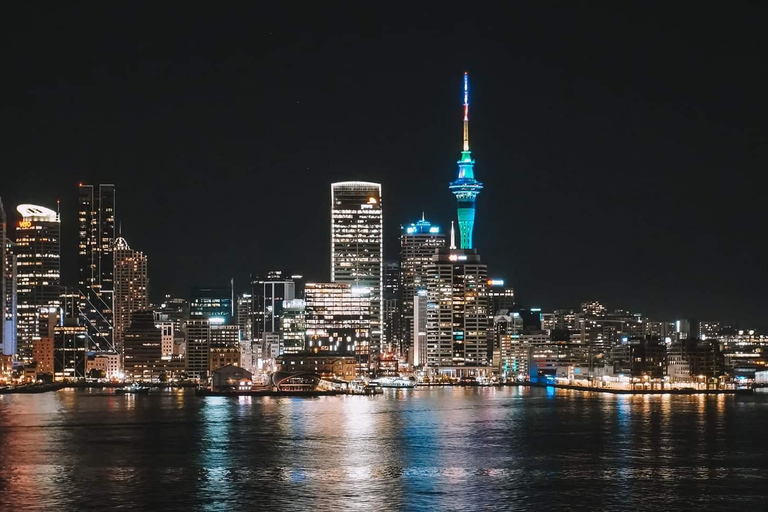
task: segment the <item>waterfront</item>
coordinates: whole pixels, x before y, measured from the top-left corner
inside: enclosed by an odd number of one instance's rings
[[[764,509],[768,490],[768,393],[745,396],[622,396],[575,391],[522,388],[442,388],[390,391],[375,397],[351,396],[310,398],[196,397],[191,391],[155,392],[147,396],[117,396],[102,390],[62,390],[42,395],[0,395],[0,509],[37,510],[89,508],[219,510],[244,509],[424,509],[450,510],[483,508],[633,510]]]

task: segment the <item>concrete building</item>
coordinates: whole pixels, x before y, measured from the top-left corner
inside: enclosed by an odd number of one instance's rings
[[[482,263],[476,250],[450,248],[438,250],[427,268],[427,290],[429,303],[427,310],[427,365],[436,371],[459,377],[486,374],[489,368],[488,347],[490,337],[489,308],[487,293],[487,267]]]
[[[240,328],[236,325],[212,325],[210,328],[209,360],[208,369],[209,374],[215,370],[222,367],[232,365],[236,366],[240,364]]]
[[[142,252],[131,249],[124,237],[118,237],[115,242],[112,255],[114,266],[113,272],[114,334],[114,341],[116,352],[122,353],[125,330],[131,325],[132,313],[136,311],[149,309],[147,258]]]
[[[370,304],[370,338],[366,345],[365,362],[368,366],[368,372],[376,369],[382,348],[383,258],[383,238],[382,193],[381,185],[377,183],[354,181],[333,183],[331,187],[331,282],[349,285],[352,289],[368,289]],[[358,361],[362,364],[363,358],[359,356]]]
[[[130,380],[150,382],[159,380],[160,375],[164,370],[162,363],[162,333],[155,323],[155,318],[153,310],[143,310],[133,312],[130,326],[124,332],[124,369],[125,377]]]
[[[32,357],[36,364],[36,369],[38,376],[45,375],[54,376],[54,336],[43,336],[35,340],[33,347]]]
[[[118,379],[121,375],[121,370],[120,355],[116,352],[88,352],[86,362],[86,375],[90,377],[97,373],[108,379]]]
[[[422,216],[421,220],[408,226],[402,227],[400,239],[400,284],[399,288],[400,302],[400,320],[401,340],[400,353],[408,360],[409,364],[424,364],[425,358],[410,353],[418,342],[419,332],[425,332],[425,327],[420,331],[416,326],[416,316],[420,316],[421,320],[425,321],[426,310],[419,312],[415,310],[419,294],[423,297],[426,289],[426,267],[431,263],[432,257],[437,249],[444,248],[446,243],[445,236],[437,225],[433,225]],[[421,306],[426,309],[426,303],[422,301]],[[420,350],[425,351],[426,347],[422,345]]]
[[[188,377],[193,379],[204,380],[208,378],[208,371],[210,348],[211,326],[209,320],[205,319],[191,319],[185,323],[186,341],[186,350],[185,355],[186,369]]]

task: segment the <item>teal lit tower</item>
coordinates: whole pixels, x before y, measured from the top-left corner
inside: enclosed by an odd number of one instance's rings
[[[475,200],[484,185],[475,179],[473,167],[475,163],[471,156],[469,145],[468,113],[469,109],[469,82],[468,73],[464,72],[463,91],[464,120],[463,129],[463,149],[458,165],[458,175],[456,180],[450,183],[449,188],[456,197],[458,210],[458,218],[460,233],[461,249],[473,249],[473,231],[475,216]]]

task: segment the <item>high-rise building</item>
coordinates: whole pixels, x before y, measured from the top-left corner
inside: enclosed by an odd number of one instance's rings
[[[475,200],[484,185],[475,179],[473,167],[475,162],[472,158],[469,146],[469,129],[468,125],[469,99],[469,82],[468,73],[465,72],[463,86],[463,149],[458,165],[458,172],[457,179],[450,183],[449,189],[456,196],[458,211],[458,217],[461,241],[460,249],[473,249],[473,232],[475,217]]]
[[[156,313],[166,315],[169,321],[173,322],[175,335],[183,334],[183,324],[189,317],[189,304],[187,299],[178,297],[173,297],[167,293],[161,305],[155,309]]]
[[[131,325],[132,313],[136,311],[149,309],[147,258],[142,252],[131,249],[124,237],[118,237],[114,245],[113,257],[114,261],[114,341],[118,353],[122,353],[125,330]]]
[[[186,352],[185,356],[187,376],[191,378],[203,380],[208,377],[208,370],[210,349],[211,325],[208,319],[198,317],[194,317],[185,323],[186,339]]]
[[[305,315],[307,343],[307,350],[317,353],[326,354],[355,355],[359,374],[366,374],[370,372],[371,305],[370,291],[366,288],[355,287],[342,283],[307,283],[305,290],[305,300],[306,304]]]
[[[305,314],[306,302],[301,299],[296,299],[289,301],[284,301],[283,306],[283,313],[281,317],[281,333],[284,353],[288,354],[299,353],[305,350],[306,325]]]
[[[400,344],[400,295],[399,291],[400,279],[400,273],[399,262],[395,260],[384,261],[383,270],[383,291],[382,314],[382,352],[387,353],[390,357],[394,358],[399,355]]]
[[[303,276],[294,276],[278,270],[269,272],[265,275],[251,276],[254,316],[253,333],[255,339],[262,339],[264,333],[280,333],[280,319],[283,305],[283,301],[289,301],[297,298],[297,281]]]
[[[515,303],[514,288],[506,287],[503,279],[488,279],[488,289],[490,309],[490,315],[504,315],[503,310],[513,310]]]
[[[16,320],[17,316],[17,295],[16,282],[17,276],[16,257],[13,250],[13,243],[8,235],[8,227],[6,214],[1,198],[0,201],[0,323],[0,356],[15,356],[17,348],[16,340],[17,334]]]
[[[251,341],[255,338],[253,337],[254,315],[254,303],[252,294],[242,294],[237,297],[237,324],[241,330],[242,340]]]
[[[427,289],[429,304],[427,310],[427,365],[438,371],[456,376],[485,374],[488,363],[489,325],[489,307],[487,293],[487,268],[481,261],[476,249],[438,249],[427,269]]]
[[[116,238],[115,221],[115,186],[111,184],[89,185],[80,184],[78,203],[78,264],[79,268],[78,287],[82,297],[80,307],[82,313],[88,318],[90,336],[97,347],[101,350],[114,350],[113,330],[114,314],[113,294],[114,290],[114,269],[113,252]]]
[[[412,341],[408,349],[408,364],[413,368],[426,366],[428,359],[427,322],[428,294],[426,287],[420,287],[416,291],[412,301],[412,318],[411,322],[412,336]]]
[[[32,360],[33,339],[46,333],[39,333],[39,317],[41,308],[57,308],[60,304],[60,221],[58,213],[46,207],[28,204],[22,204],[16,208],[22,217],[16,230],[16,244],[14,248],[17,261],[17,348],[19,358],[26,363]]]
[[[86,377],[86,363],[89,346],[88,332],[87,327],[66,321],[64,325],[56,326],[54,330],[53,364],[54,376],[55,381],[60,381],[76,379],[82,379]]]
[[[410,354],[411,348],[415,346],[420,332],[424,332],[425,328],[420,330],[416,328],[416,310],[415,305],[420,292],[426,292],[426,268],[431,262],[432,257],[437,249],[445,247],[445,236],[438,225],[433,225],[422,216],[421,220],[416,223],[403,227],[400,239],[400,303],[401,355],[406,356],[412,365],[419,361],[424,364],[425,359],[416,357]],[[426,321],[426,310],[420,317],[421,321]],[[422,349],[426,351],[426,345],[422,343]],[[422,306],[426,308],[426,302],[422,301]]]
[[[381,184],[376,183],[350,181],[331,184],[331,282],[349,284],[353,289],[364,288],[369,289],[371,325],[368,363],[372,370],[376,368],[381,353],[383,284],[383,228]]]
[[[207,319],[214,325],[234,323],[234,317],[232,289],[223,287],[212,287],[208,288],[200,287],[196,287],[192,289],[192,294],[190,302],[190,319],[194,320],[199,319]]]

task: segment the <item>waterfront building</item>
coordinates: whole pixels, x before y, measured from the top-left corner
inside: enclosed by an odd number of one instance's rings
[[[428,293],[426,287],[420,287],[415,290],[415,294],[412,301],[412,316],[410,329],[412,330],[412,342],[408,348],[408,364],[413,368],[422,367],[427,364],[428,358],[427,322],[428,318],[427,312],[428,308]]]
[[[293,354],[284,354],[276,359],[276,371],[283,372],[304,372],[313,373],[324,379],[336,379],[350,381],[355,379],[358,365],[354,356],[334,354],[330,354],[326,355],[313,352],[305,352]]]
[[[419,301],[420,292],[423,299],[426,295],[426,268],[431,262],[432,257],[437,249],[445,247],[446,239],[439,226],[431,224],[422,214],[421,220],[402,228],[400,239],[400,317],[401,340],[400,353],[406,356],[409,363],[420,365],[425,363],[425,358],[410,353],[419,341],[419,336],[425,336],[426,324],[421,329],[417,328],[417,316],[426,323],[426,301]],[[425,354],[426,345],[421,343],[419,350]],[[422,312],[417,311],[418,304],[424,308]]]
[[[240,365],[240,344],[241,340],[239,327],[236,325],[212,325],[210,328],[209,356],[208,369],[209,374],[219,368],[230,365]]]
[[[82,379],[86,378],[86,359],[90,347],[87,327],[75,323],[68,319],[64,325],[56,326],[54,330],[54,343],[53,362],[54,380],[58,382]]]
[[[78,288],[82,296],[79,307],[88,320],[89,333],[95,345],[101,350],[114,350],[113,332],[114,328],[114,252],[116,238],[115,207],[115,186],[111,184],[90,185],[80,184],[78,199],[78,265],[79,269]]]
[[[720,347],[720,343],[715,340],[708,340],[704,341],[693,338],[682,338],[671,342],[667,346],[667,374],[672,382],[695,382],[709,386],[716,383],[724,373],[724,358]]]
[[[185,323],[186,339],[186,349],[185,353],[186,369],[188,377],[193,379],[204,380],[208,378],[208,371],[210,348],[211,325],[208,319],[198,319],[192,318]]]
[[[359,374],[367,374],[370,370],[370,344],[372,323],[370,291],[368,287],[356,288],[344,283],[307,283],[305,290],[305,320],[308,351],[325,354],[354,355],[357,361]]]
[[[386,354],[388,358],[398,359],[401,342],[399,322],[400,322],[400,296],[399,289],[400,275],[399,261],[388,260],[383,262],[383,284],[382,307],[382,354]]]
[[[35,339],[33,346],[32,357],[36,364],[36,371],[38,376],[47,375],[53,378],[54,374],[54,335],[47,335]]]
[[[297,292],[297,285],[302,276],[298,275],[291,275],[279,270],[268,271],[265,275],[257,275],[251,277],[254,316],[252,328],[254,339],[263,339],[263,333],[280,333],[280,320],[282,313],[283,302],[292,300],[298,297]]]
[[[25,363],[31,362],[34,338],[42,336],[39,329],[39,319],[41,308],[58,308],[60,303],[60,218],[58,213],[46,207],[28,204],[22,204],[16,208],[22,217],[16,229],[16,243],[14,248],[17,264],[17,344],[18,356]]]
[[[115,379],[119,378],[121,374],[120,370],[121,366],[120,362],[121,356],[117,352],[109,351],[99,351],[97,352],[88,352],[86,358],[86,376],[93,378],[98,378]]]
[[[131,325],[132,313],[136,311],[149,309],[147,258],[142,252],[131,249],[124,237],[118,237],[115,242],[112,255],[114,263],[113,277],[114,327],[114,342],[117,353],[122,353],[125,330]]]
[[[154,312],[148,309],[133,312],[131,322],[124,334],[124,371],[126,378],[136,381],[157,381],[163,370],[161,365],[162,355],[162,332],[156,325]]]
[[[298,353],[305,350],[306,340],[306,323],[305,314],[306,304],[305,300],[297,299],[288,301],[284,301],[281,319],[281,332],[283,348],[283,353],[287,354]]]
[[[337,182],[331,185],[331,282],[347,284],[354,290],[367,289],[370,301],[370,331],[364,358],[371,370],[375,370],[382,350],[383,256],[383,236],[382,191],[380,184],[360,181]]]
[[[621,374],[629,376],[660,379],[666,376],[668,367],[667,358],[667,346],[665,342],[657,338],[646,337],[641,339],[628,339],[612,347],[611,356],[614,374]]]
[[[0,356],[15,356],[17,352],[17,326],[16,322],[17,316],[17,265],[13,247],[13,243],[9,236],[7,218],[2,200],[0,197]]]
[[[427,290],[429,303],[427,310],[427,365],[437,372],[460,376],[478,375],[488,373],[489,317],[489,307],[487,293],[487,269],[475,249],[456,249],[452,243],[450,248],[437,250],[427,270]]]
[[[475,201],[483,186],[474,176],[474,161],[471,156],[469,141],[469,82],[468,73],[464,72],[463,85],[463,148],[458,165],[458,172],[457,179],[450,183],[449,188],[455,196],[457,201],[458,219],[460,234],[460,249],[473,250],[473,232],[475,217]]]
[[[252,389],[253,383],[253,374],[249,371],[236,365],[227,365],[212,371],[211,380],[211,388],[213,392],[236,391],[247,391]]]
[[[212,325],[230,324],[235,322],[234,313],[233,293],[232,288],[218,287],[193,287],[190,303],[190,320],[208,319]]]

